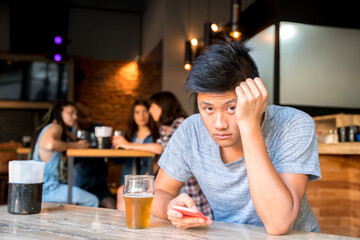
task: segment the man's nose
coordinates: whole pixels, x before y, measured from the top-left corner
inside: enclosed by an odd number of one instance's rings
[[[215,124],[215,128],[218,129],[226,129],[228,127],[228,123],[225,115],[221,113],[218,113],[216,116]]]

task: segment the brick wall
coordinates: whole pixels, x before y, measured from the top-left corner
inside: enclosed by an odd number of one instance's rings
[[[75,58],[75,65],[76,70],[75,77],[75,101],[79,101],[85,103],[91,108],[93,121],[102,123],[115,129],[125,129],[130,113],[130,108],[132,104],[137,97],[141,97],[147,99],[154,93],[161,91],[161,64],[139,63],[128,61],[109,61],[80,58]]]

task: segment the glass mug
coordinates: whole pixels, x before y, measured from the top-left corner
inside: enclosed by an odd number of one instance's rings
[[[124,136],[125,135],[123,131],[119,130],[115,130],[113,135],[116,136]]]
[[[151,207],[154,194],[154,176],[150,175],[125,175],[124,196],[125,205],[126,213],[126,224],[128,228],[137,229],[149,228],[151,211]]]

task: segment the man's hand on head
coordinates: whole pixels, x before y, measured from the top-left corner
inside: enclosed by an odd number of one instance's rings
[[[193,200],[188,194],[184,193],[182,193],[177,197],[172,200],[169,204],[167,208],[167,212],[168,218],[175,227],[180,229],[184,229],[201,226],[207,226],[212,224],[212,220],[205,220],[201,218],[184,216],[179,212],[172,208],[175,206],[180,206],[189,208],[197,210],[197,208]]]
[[[235,91],[237,95],[236,118],[240,129],[253,126],[255,123],[258,127],[261,123],[262,117],[267,105],[268,92],[267,92],[266,88],[260,78],[257,77],[253,79],[249,78],[242,82],[236,87]]]

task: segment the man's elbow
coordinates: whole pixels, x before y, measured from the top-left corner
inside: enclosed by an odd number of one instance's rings
[[[292,225],[292,224],[287,223],[284,222],[280,223],[273,223],[265,224],[265,228],[268,234],[271,235],[281,235],[287,233],[290,229]]]

